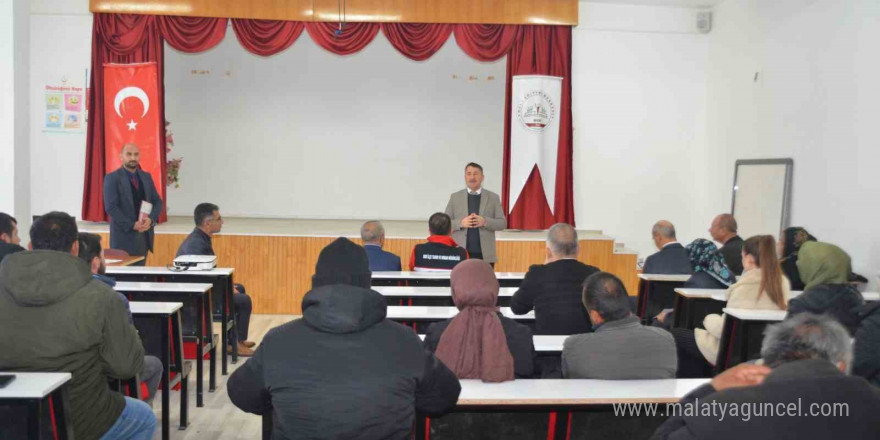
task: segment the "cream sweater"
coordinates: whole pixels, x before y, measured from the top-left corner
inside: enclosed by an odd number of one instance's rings
[[[729,287],[726,293],[727,301],[726,308],[779,310],[778,306],[765,293],[759,296],[761,279],[761,270],[757,268],[745,272],[737,283]],[[706,316],[703,322],[704,329],[695,328],[695,337],[698,348],[709,363],[713,365],[716,363],[724,320],[724,315],[711,314]],[[790,296],[790,281],[783,275],[783,294],[787,305]]]

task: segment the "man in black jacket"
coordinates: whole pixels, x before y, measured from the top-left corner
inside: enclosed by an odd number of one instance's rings
[[[535,309],[535,333],[541,335],[569,335],[590,332],[592,326],[588,315],[581,301],[583,284],[587,277],[600,271],[595,267],[584,264],[577,260],[579,247],[576,229],[567,224],[558,222],[549,229],[546,246],[546,264],[531,266],[517,291],[511,299],[510,307],[515,314],[522,315]]]
[[[688,440],[692,439],[733,440],[756,440],[786,438],[797,439],[875,439],[880,431],[880,390],[871,386],[862,378],[847,375],[852,356],[850,337],[846,330],[832,318],[805,313],[768,328],[762,347],[762,356],[766,365],[741,364],[715,377],[712,382],[696,389],[685,397],[669,419],[655,433],[652,439]]]
[[[227,387],[231,401],[244,411],[262,415],[271,411],[273,418],[273,439],[332,438],[409,439],[416,410],[430,414],[441,414],[455,407],[461,388],[456,376],[426,349],[412,330],[386,318],[386,301],[382,295],[369,289],[371,278],[365,250],[344,238],[339,238],[321,251],[312,281],[313,289],[305,295],[302,305],[304,317],[273,329],[266,335],[253,357],[231,375]]]
[[[8,254],[24,251],[24,249],[20,245],[20,240],[18,236],[18,231],[16,219],[5,213],[0,212],[0,262]]]
[[[722,247],[718,250],[724,257],[726,263],[733,273],[738,276],[742,274],[743,270],[742,261],[742,249],[744,241],[737,233],[738,227],[736,220],[731,214],[720,214],[714,218],[709,230],[710,234],[715,241],[722,244]]]

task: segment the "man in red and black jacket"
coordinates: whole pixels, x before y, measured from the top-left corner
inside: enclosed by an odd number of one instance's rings
[[[451,236],[451,218],[441,211],[432,215],[429,220],[429,227],[430,235],[427,243],[416,245],[413,249],[410,260],[409,270],[452,270],[460,262],[469,258],[468,252],[457,244]]]

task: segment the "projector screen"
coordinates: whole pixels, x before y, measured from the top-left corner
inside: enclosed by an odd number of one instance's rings
[[[485,188],[500,193],[502,165],[506,58],[492,63],[480,63],[465,55],[452,38],[428,61],[413,62],[396,51],[381,33],[363,51],[345,57],[332,54],[315,45],[305,31],[289,49],[266,59],[243,50],[230,28],[224,41],[212,50],[196,54],[184,54],[166,46],[165,57],[166,117],[174,134],[174,146],[168,158],[183,157],[179,188],[168,188],[168,210],[171,215],[191,215],[194,205],[206,201],[218,204],[226,216],[314,218],[425,220],[433,212],[444,210],[450,193],[464,188],[464,165],[472,160],[485,167]]]

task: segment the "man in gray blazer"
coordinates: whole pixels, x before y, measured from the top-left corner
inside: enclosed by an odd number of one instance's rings
[[[569,336],[563,343],[562,362],[563,377],[570,378],[621,380],[675,378],[677,369],[677,355],[675,341],[670,333],[660,328],[641,325],[639,318],[631,313],[626,290],[621,281],[611,273],[599,272],[588,277],[584,284],[583,303],[593,324],[593,332]]]
[[[148,251],[153,251],[154,227],[162,210],[163,203],[157,192],[151,175],[139,169],[139,149],[133,142],[123,146],[121,153],[122,167],[106,175],[103,184],[103,197],[105,211],[110,218],[110,248],[123,250],[134,256],[146,256]],[[148,218],[139,221],[140,208],[143,201],[151,203],[152,207]],[[145,259],[137,264],[145,265]]]
[[[484,178],[482,166],[472,162],[466,165],[465,174],[466,189],[451,194],[445,212],[452,220],[453,238],[459,245],[467,250],[471,258],[483,259],[493,265],[497,261],[495,241],[495,232],[506,228],[505,214],[498,195],[483,188],[482,183]]]

